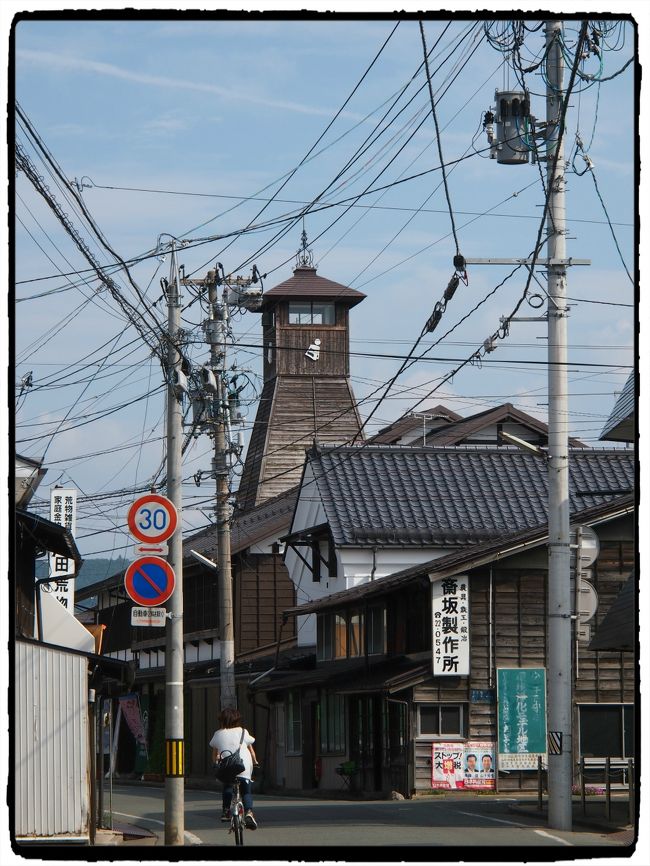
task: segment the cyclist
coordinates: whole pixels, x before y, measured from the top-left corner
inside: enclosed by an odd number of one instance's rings
[[[245,824],[247,828],[253,830],[257,829],[257,823],[253,813],[252,780],[253,766],[259,766],[253,746],[255,739],[247,730],[243,728],[240,712],[236,708],[225,707],[218,716],[219,727],[215,732],[209,744],[212,749],[212,762],[218,761],[221,752],[228,751],[234,753],[241,747],[240,753],[244,766],[244,770],[239,776],[241,793],[245,811]],[[230,822],[230,809],[233,793],[233,786],[225,784],[223,788],[222,801],[222,812],[221,821]],[[244,735],[242,740],[242,729]]]

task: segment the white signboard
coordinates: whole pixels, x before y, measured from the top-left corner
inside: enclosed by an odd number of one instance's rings
[[[131,610],[131,626],[149,626],[164,627],[166,622],[166,609],[159,607],[133,607]]]
[[[49,575],[52,581],[44,588],[51,592],[58,601],[72,613],[74,612],[74,589],[75,561],[59,554],[49,553]],[[77,493],[76,489],[56,488],[51,489],[51,508],[50,517],[51,521],[68,529],[74,537],[76,530],[76,507]]]
[[[469,582],[466,574],[443,579],[432,583],[432,624],[433,676],[448,676],[469,675],[470,669],[469,595]]]

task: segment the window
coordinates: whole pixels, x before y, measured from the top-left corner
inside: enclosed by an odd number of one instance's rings
[[[300,302],[297,301],[289,303],[289,325],[335,325],[335,307],[334,303],[315,302]]]
[[[349,613],[348,630],[348,653],[349,657],[358,657],[364,655],[364,623],[362,614],[358,611],[353,611]]]
[[[386,610],[383,605],[369,607],[367,613],[368,647],[368,654],[384,654],[386,651]]]
[[[466,736],[465,728],[466,718],[465,706],[461,704],[419,704],[418,730],[419,736],[441,738],[462,738]]]
[[[586,758],[628,758],[634,756],[634,706],[630,704],[597,704],[593,705],[580,705],[580,752]]]
[[[317,660],[330,660],[333,656],[333,614],[322,614],[317,617]]]
[[[346,619],[344,614],[334,614],[334,658],[347,658],[347,626]]]
[[[300,692],[297,690],[291,690],[287,696],[286,712],[287,732],[287,737],[286,741],[288,754],[300,754],[302,751],[302,720],[301,715]]]
[[[320,729],[320,750],[322,754],[345,753],[345,707],[343,695],[330,693],[322,693],[319,707]]]

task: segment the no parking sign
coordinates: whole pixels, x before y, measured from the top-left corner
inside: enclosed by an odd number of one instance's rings
[[[155,556],[146,556],[134,561],[127,569],[125,575],[125,589],[130,598],[138,605],[145,607],[154,607],[162,604],[170,598],[175,588],[175,573],[172,567],[164,560]]]

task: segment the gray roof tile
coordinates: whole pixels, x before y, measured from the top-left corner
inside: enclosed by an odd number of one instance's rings
[[[534,455],[508,448],[422,448],[368,445],[361,447],[318,447],[308,455],[335,543],[354,546],[376,544],[449,546],[474,542],[541,525],[547,518],[547,464]],[[572,512],[603,504],[632,490],[635,482],[634,452],[620,450],[589,449],[570,451],[570,507]]]

